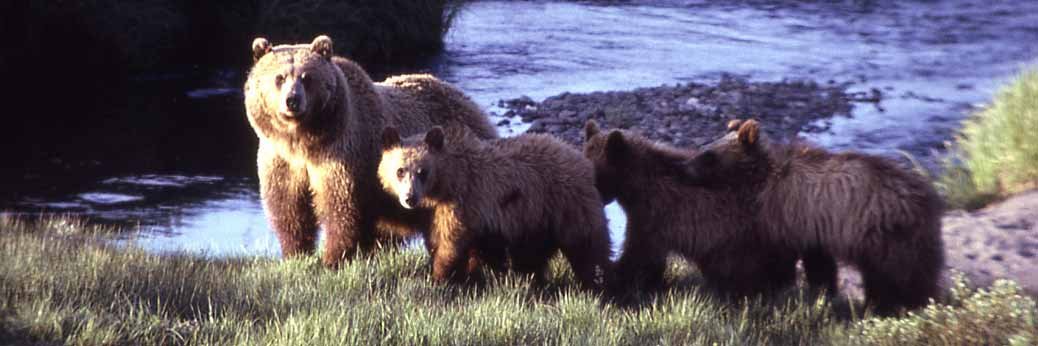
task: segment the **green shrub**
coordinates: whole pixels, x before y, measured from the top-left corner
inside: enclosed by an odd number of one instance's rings
[[[943,304],[933,304],[921,310],[909,313],[906,317],[898,319],[871,318],[857,323],[853,342],[859,344],[899,346],[932,344],[947,345],[999,345],[1022,344],[1031,345],[1038,340],[1038,311],[1035,300],[1023,293],[1018,285],[1010,281],[1002,280],[996,281],[990,289],[971,290],[966,279],[960,275],[955,278],[949,303]]]
[[[953,150],[945,160],[945,172],[936,185],[943,193],[951,206],[970,209],[979,207],[999,197],[1038,187],[1038,69],[1033,69],[1025,72],[1013,82],[998,93],[991,104],[966,121]]]

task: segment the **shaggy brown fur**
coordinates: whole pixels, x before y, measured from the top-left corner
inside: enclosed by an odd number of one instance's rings
[[[822,256],[833,256],[856,266],[864,276],[866,300],[884,314],[894,313],[900,308],[913,308],[925,305],[928,299],[937,295],[939,276],[945,262],[941,232],[942,202],[930,183],[918,175],[910,172],[883,158],[855,153],[832,153],[800,143],[783,144],[771,143],[762,136],[757,121],[749,120],[732,124],[729,134],[706,147],[701,153],[687,162],[686,175],[693,184],[716,187],[745,201],[742,209],[754,213],[770,244]],[[835,286],[835,270],[831,270],[830,285]]]
[[[445,131],[436,126],[423,137],[415,136],[402,143],[395,131],[387,129],[383,145],[385,149],[378,173],[385,189],[398,197],[403,207],[432,209],[433,225],[427,238],[433,260],[433,276],[435,280],[462,279],[466,273],[461,270],[473,248],[496,269],[501,269],[510,260],[512,269],[520,273],[533,273],[539,283],[551,257],[560,250],[570,263],[580,282],[588,288],[599,287],[609,269],[610,243],[606,220],[599,195],[594,186],[593,166],[576,150],[551,136],[531,134],[482,142],[463,129]]]
[[[622,254],[616,266],[614,293],[622,296],[642,289],[651,291],[662,287],[666,256],[672,252],[679,254],[699,267],[710,286],[723,293],[739,296],[772,291],[793,284],[796,254],[765,246],[748,221],[753,212],[737,206],[739,202],[735,196],[685,184],[679,181],[682,164],[696,153],[653,142],[644,137],[624,130],[601,131],[592,120],[585,128],[585,155],[594,163],[597,187],[607,204],[616,199],[627,216],[626,237]]]
[[[376,172],[381,153],[379,134],[384,125],[397,126],[404,134],[416,134],[435,125],[469,127],[480,138],[496,138],[496,131],[479,108],[457,90],[427,75],[396,77],[382,83],[373,83],[363,69],[352,62],[332,55],[332,40],[320,35],[311,44],[271,46],[267,40],[258,37],[253,44],[254,63],[244,87],[245,103],[249,122],[260,138],[258,161],[262,200],[272,226],[278,236],[284,256],[313,253],[319,223],[326,233],[323,263],[333,268],[361,248],[371,248],[381,240],[411,233],[414,226],[428,221],[428,215],[405,213],[379,188]],[[385,230],[377,233],[376,224]]]

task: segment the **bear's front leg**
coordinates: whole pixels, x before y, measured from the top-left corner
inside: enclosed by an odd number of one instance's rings
[[[375,228],[377,219],[370,198],[376,191],[370,188],[371,184],[364,184],[356,180],[357,175],[346,174],[346,168],[338,164],[332,164],[309,168],[314,194],[314,203],[319,221],[325,232],[322,262],[327,267],[335,269],[343,262],[353,257],[361,249],[370,250],[375,242]]]
[[[312,254],[315,250],[317,231],[317,221],[313,211],[307,173],[304,167],[293,167],[285,160],[275,154],[268,146],[261,143],[258,155],[258,164],[261,200],[269,221],[280,243],[282,253],[285,258]]]
[[[471,254],[474,245],[471,236],[460,222],[453,216],[444,216],[444,212],[438,210],[430,231],[430,237],[434,239],[433,243],[435,248],[431,253],[433,260],[433,269],[432,276],[434,281],[441,282],[453,281],[458,282],[463,281],[468,278],[469,266],[475,264],[470,262]]]
[[[647,235],[644,229],[634,228],[628,223],[627,237],[622,254],[614,266],[614,273],[608,286],[609,294],[615,298],[622,305],[633,303],[641,293],[655,294],[662,290],[665,285],[666,255],[672,248],[668,246],[663,246],[653,239],[657,236],[651,234]]]
[[[434,281],[439,282],[462,282],[469,278],[470,265],[477,265],[470,269],[474,271],[479,268],[477,263],[469,263],[471,258],[467,244],[452,244],[445,246],[440,246],[435,252],[433,260],[433,269],[432,276]]]

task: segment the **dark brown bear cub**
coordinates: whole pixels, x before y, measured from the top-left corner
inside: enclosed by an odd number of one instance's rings
[[[319,223],[325,231],[323,263],[332,268],[361,248],[374,248],[381,241],[397,241],[427,220],[423,215],[403,212],[390,197],[380,189],[376,172],[381,153],[380,132],[384,126],[396,126],[405,136],[426,131],[434,125],[469,128],[481,138],[496,138],[496,131],[482,111],[458,90],[427,75],[411,75],[395,77],[381,83],[373,83],[364,70],[350,61],[333,55],[332,40],[326,36],[319,36],[310,44],[272,46],[267,40],[258,37],[253,44],[254,65],[250,71],[244,89],[246,111],[249,122],[259,137],[258,164],[261,198],[269,220],[280,242],[285,257],[312,253],[315,248]]]
[[[800,143],[769,143],[755,120],[731,123],[731,132],[708,146],[685,164],[685,174],[691,184],[710,187],[745,201],[740,208],[753,213],[772,245],[793,248],[806,253],[823,253],[854,265],[863,275],[867,302],[883,314],[895,313],[901,308],[921,307],[938,294],[938,280],[944,265],[944,254],[941,232],[942,201],[930,183],[920,176],[899,167],[895,163],[879,157],[854,153],[832,153]],[[834,270],[830,281],[836,279]]]
[[[388,127],[384,133],[384,151],[379,169],[379,176],[385,189],[398,198],[400,204],[406,208],[432,209],[432,225],[426,238],[433,260],[433,278],[438,281],[463,279],[467,272],[463,267],[470,262],[469,257],[475,252],[493,265],[500,266],[507,260],[515,272],[534,274],[536,282],[542,282],[544,272],[551,257],[560,250],[569,262],[582,285],[587,288],[599,288],[610,269],[610,240],[601,199],[595,188],[592,165],[578,151],[551,136],[535,134],[485,141],[479,140],[466,130],[451,129],[446,131],[436,126],[424,136],[411,137],[403,143],[394,129]]]
[[[753,211],[739,206],[741,202],[736,196],[682,183],[683,163],[694,156],[695,152],[678,149],[651,141],[642,136],[623,130],[601,131],[593,120],[585,127],[585,155],[595,164],[596,184],[606,203],[616,200],[627,215],[626,237],[622,254],[616,265],[615,280],[612,290],[623,302],[640,292],[662,288],[667,255],[673,252],[681,255],[698,266],[709,286],[726,295],[742,296],[775,291],[794,283],[797,254],[782,248],[770,246],[762,240],[752,222]]]

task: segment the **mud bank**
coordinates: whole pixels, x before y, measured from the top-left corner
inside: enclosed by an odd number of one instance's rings
[[[652,139],[680,146],[693,146],[707,143],[720,134],[729,119],[753,117],[760,120],[769,134],[778,138],[790,138],[802,132],[826,131],[827,123],[816,121],[837,116],[848,116],[855,103],[880,101],[882,94],[877,90],[867,93],[847,93],[845,84],[833,82],[819,83],[811,81],[752,82],[742,78],[723,76],[715,83],[688,83],[630,90],[583,93],[562,93],[538,103],[527,97],[499,101],[499,106],[505,109],[503,124],[518,121],[532,123],[528,132],[551,133],[577,145],[582,141],[580,130],[587,121],[593,119],[607,128],[635,129]]]

